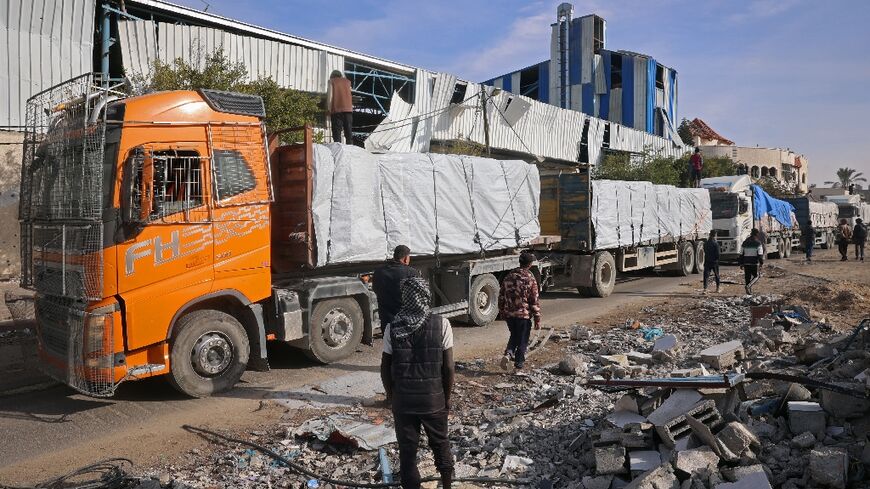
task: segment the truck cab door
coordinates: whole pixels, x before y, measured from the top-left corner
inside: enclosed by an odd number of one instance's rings
[[[126,308],[126,347],[131,350],[165,340],[168,327],[174,314],[192,298],[207,294],[211,287],[214,261],[212,222],[209,204],[208,152],[204,143],[173,143],[137,146],[130,151],[124,165],[122,177],[122,209],[124,224],[123,240],[118,245],[118,289]]]

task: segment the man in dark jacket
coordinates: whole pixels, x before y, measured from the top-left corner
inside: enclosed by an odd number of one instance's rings
[[[742,243],[742,248],[739,260],[740,267],[744,269],[745,279],[745,289],[747,294],[752,295],[752,287],[759,279],[759,270],[762,265],[765,252],[763,245],[759,238],[760,233],[758,229],[752,229],[750,236]]]
[[[399,245],[394,250],[393,259],[387,261],[385,265],[379,268],[374,272],[372,280],[372,287],[377,297],[380,321],[382,330],[392,321],[401,305],[400,283],[406,278],[419,277],[419,271],[409,266],[410,262],[410,249],[404,245]]]
[[[533,320],[535,329],[540,329],[541,313],[538,284],[530,269],[535,260],[535,255],[524,251],[519,258],[520,267],[510,272],[502,281],[498,302],[499,310],[509,329],[510,337],[503,357],[501,361],[501,368],[507,369],[512,359],[517,370],[524,368],[525,356]]]
[[[816,231],[811,221],[807,221],[806,226],[803,232],[804,234],[803,238],[806,256],[806,261],[811,262],[815,243],[815,239]]]
[[[716,234],[716,230],[711,230],[708,239],[704,244],[703,282],[703,289],[706,294],[709,276],[712,271],[716,284],[716,292],[720,292],[720,278],[719,269],[720,247],[715,238]]]
[[[856,223],[852,232],[852,239],[855,246],[855,250],[856,260],[864,261],[864,249],[867,236],[867,228],[860,218],[855,219]]]
[[[852,240],[852,229],[846,219],[841,219],[840,224],[837,229],[838,247],[841,257],[841,261],[847,261],[848,249],[849,245]]]
[[[385,327],[381,374],[388,402],[392,407],[399,450],[401,483],[404,489],[420,489],[421,479],[416,461],[421,426],[426,432],[429,445],[434,455],[435,465],[441,476],[442,487],[450,489],[453,476],[453,462],[448,435],[448,416],[455,374],[453,356],[453,333],[448,320],[430,312],[431,294],[428,284],[420,278],[408,278],[401,282],[401,307],[394,319]]]

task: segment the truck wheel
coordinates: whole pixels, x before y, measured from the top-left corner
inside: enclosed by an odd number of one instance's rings
[[[320,301],[314,306],[309,323],[309,349],[305,351],[306,355],[313,360],[325,364],[331,363],[345,358],[354,353],[361,341],[364,327],[364,321],[362,311],[357,301],[351,298],[338,298]]]
[[[223,312],[214,310],[198,310],[183,316],[176,324],[175,329],[176,333],[170,341],[170,370],[169,381],[179,391],[189,396],[200,398],[231,389],[239,380],[246,369],[250,351],[249,341],[242,324],[232,316]]]
[[[781,259],[784,255],[784,250],[785,246],[782,238],[776,241],[776,250],[769,254],[771,259]]]
[[[468,312],[467,316],[472,323],[478,326],[483,326],[494,321],[498,314],[498,305],[499,283],[495,276],[491,274],[483,274],[475,277],[472,282],[468,298]]]
[[[682,242],[679,247],[678,266],[677,272],[679,276],[687,276],[691,274],[695,266],[695,255],[696,253],[693,244],[690,242]]]
[[[784,238],[783,243],[783,257],[788,259],[791,255],[792,251],[792,243],[790,238]]]
[[[591,295],[597,297],[606,297],[611,294],[615,285],[616,269],[615,262],[612,254],[606,251],[599,251],[594,255],[593,284],[591,288]]]
[[[694,273],[701,273],[703,270],[703,265],[705,260],[705,256],[704,241],[697,241],[695,244],[695,260]]]

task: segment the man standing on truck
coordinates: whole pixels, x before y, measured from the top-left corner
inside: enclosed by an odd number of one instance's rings
[[[538,284],[530,269],[535,260],[535,256],[528,252],[522,252],[519,257],[520,267],[508,273],[502,282],[499,295],[498,304],[502,318],[506,320],[510,336],[501,364],[502,369],[507,369],[512,359],[517,370],[522,370],[525,362],[525,356],[533,321],[535,329],[540,329],[541,313]]]
[[[742,248],[739,262],[740,268],[744,269],[745,281],[745,290],[748,295],[752,295],[752,287],[759,279],[759,269],[763,265],[764,249],[763,245],[759,238],[760,233],[759,230],[754,228],[751,232],[749,237],[742,243]]]
[[[807,262],[811,262],[814,248],[816,231],[813,225],[811,220],[808,220],[805,227],[803,239],[805,248],[806,260]]]
[[[861,218],[856,218],[854,228],[852,234],[853,243],[855,244],[855,250],[856,260],[864,261],[864,249],[867,236],[867,229]]]
[[[420,272],[410,266],[410,249],[404,245],[399,245],[394,248],[393,258],[388,261],[374,272],[372,279],[372,288],[376,295],[378,304],[378,311],[382,330],[393,320],[401,305],[401,296],[400,285],[403,280],[409,278],[415,278],[420,276]]]
[[[714,276],[716,284],[716,292],[720,292],[720,283],[721,285],[719,270],[720,246],[716,239],[716,230],[711,230],[709,234],[708,239],[704,244],[703,282],[703,289],[706,294],[710,272],[712,272]]]
[[[699,189],[703,166],[703,160],[700,148],[696,146],[694,154],[690,158],[690,163],[689,167],[691,186]]]
[[[426,431],[428,442],[434,456],[436,468],[440,474],[443,488],[450,489],[453,476],[453,461],[448,434],[448,417],[455,374],[453,355],[453,335],[450,321],[430,311],[431,293],[428,283],[420,278],[408,278],[401,282],[401,308],[385,329],[381,373],[387,401],[392,407],[400,458],[401,483],[404,489],[420,489],[421,479],[416,460],[421,426]]]
[[[841,257],[841,261],[847,261],[848,247],[852,239],[852,229],[849,225],[846,219],[841,219],[840,224],[837,229],[838,239],[838,246]]]
[[[352,132],[352,120],[353,108],[351,86],[350,81],[342,75],[341,71],[335,70],[330,75],[327,92],[327,109],[330,116],[333,138],[333,142],[341,142],[342,128],[343,130],[346,144],[353,145]]]

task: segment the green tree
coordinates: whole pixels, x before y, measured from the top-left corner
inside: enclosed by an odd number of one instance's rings
[[[223,50],[219,49],[204,56],[196,54],[192,57],[198,61],[190,62],[178,57],[169,64],[155,59],[149,75],[134,73],[129,77],[137,92],[144,93],[169,90],[196,90],[205,88],[258,95],[262,97],[266,113],[266,125],[273,129],[300,126],[306,124],[314,124],[323,119],[323,111],[320,107],[320,98],[307,93],[281,87],[270,77],[259,78],[248,82],[248,72],[242,63],[234,63],[224,54]],[[285,135],[284,140],[294,140],[298,135]]]
[[[859,182],[867,182],[867,179],[863,175],[863,173],[851,168],[839,168],[836,173],[837,181],[828,181],[824,183],[827,185],[832,185],[833,188],[847,188],[852,184],[856,184]]]
[[[758,185],[764,189],[770,195],[777,198],[783,198],[794,197],[804,195],[797,182],[790,183],[780,181],[773,177],[765,176],[753,181]]]
[[[686,187],[689,182],[689,158],[688,154],[679,158],[656,156],[647,151],[640,154],[631,155],[627,153],[609,153],[605,155],[601,163],[593,170],[593,179],[604,179],[634,181],[649,181],[656,184],[665,184]],[[704,159],[703,177],[712,177],[728,175],[734,175],[737,167],[729,157],[713,157]]]
[[[684,144],[690,146],[694,146],[694,139],[691,132],[690,127],[691,122],[687,118],[682,118],[677,130],[679,136]]]

